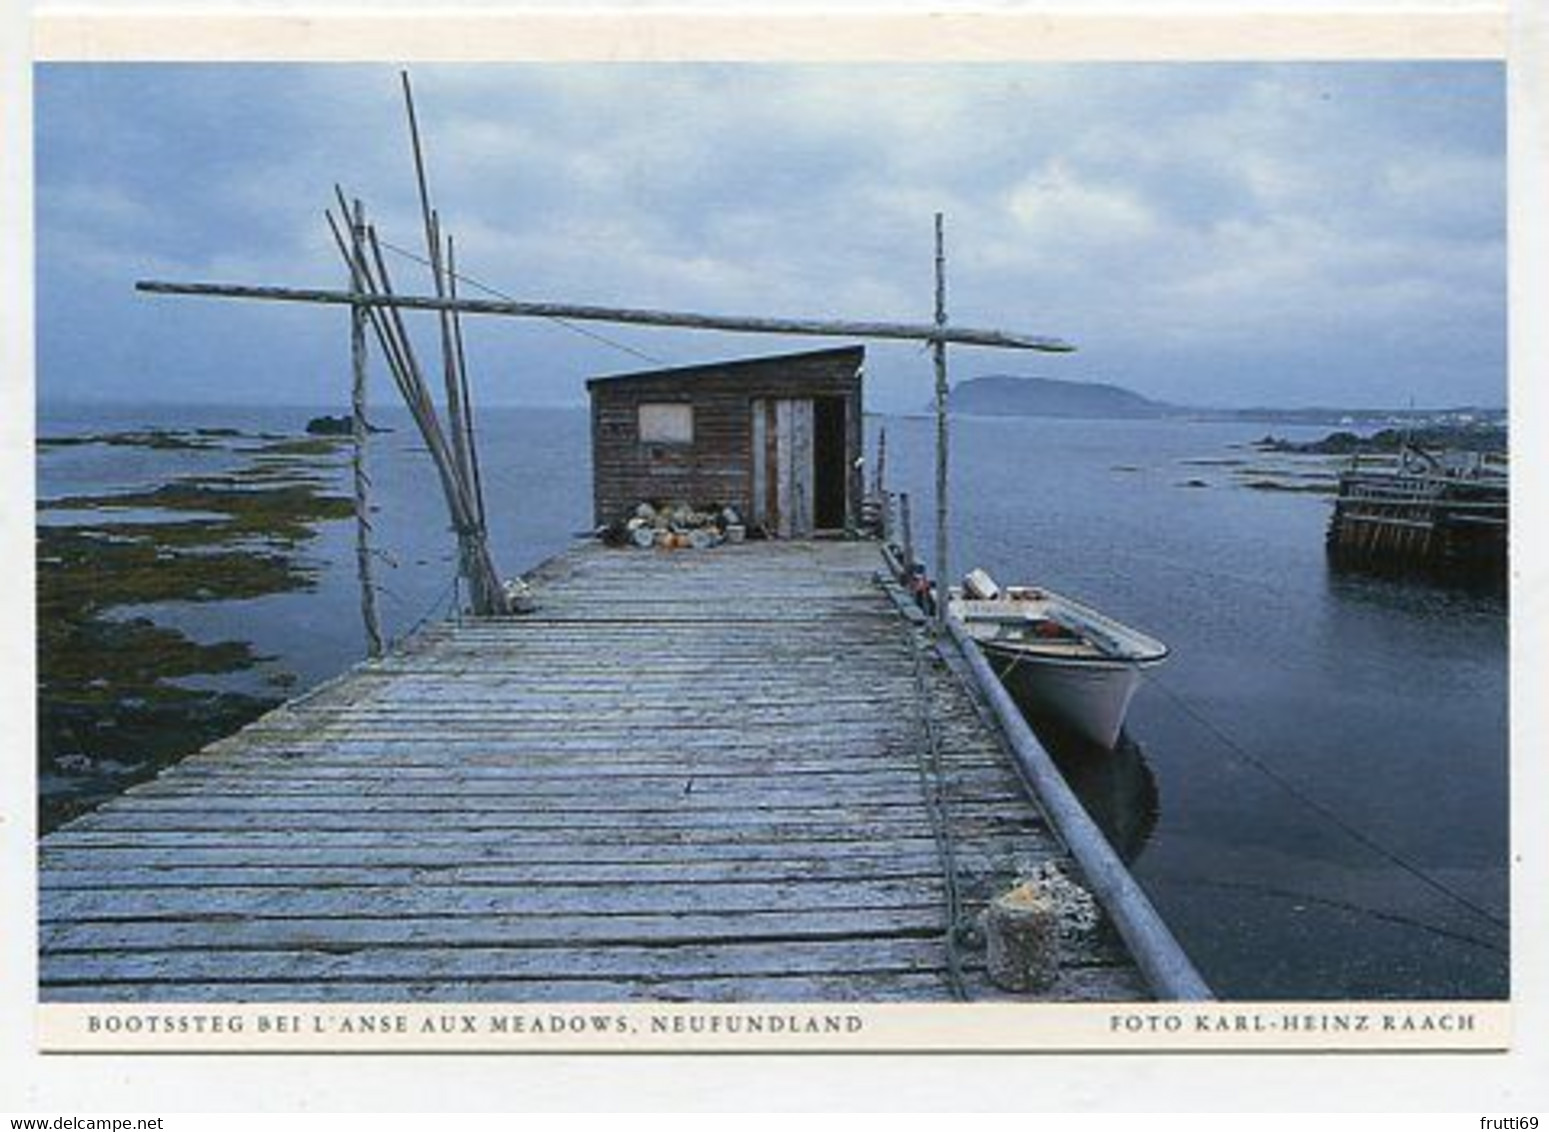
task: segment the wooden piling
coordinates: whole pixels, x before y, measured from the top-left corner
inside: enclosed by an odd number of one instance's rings
[[[1339,566],[1392,574],[1425,574],[1439,579],[1504,586],[1507,555],[1508,510],[1506,477],[1487,472],[1472,476],[1375,469],[1367,463],[1343,473],[1325,536],[1330,561]]]
[[[369,423],[367,416],[367,326],[369,315],[365,307],[356,305],[351,312],[352,398],[352,475],[356,524],[356,560],[362,618],[369,657],[379,656],[383,649],[383,637],[377,608],[370,541],[371,527],[366,453]],[[363,205],[356,199],[350,218],[352,260],[350,266],[352,290],[363,290],[361,272],[363,260]]]
[[[949,391],[945,339],[938,337],[931,342],[935,373],[936,446],[936,483],[935,582],[937,587],[936,614],[938,625],[944,625],[948,606],[947,596],[949,560],[949,518],[948,495],[949,443],[948,405]],[[936,286],[935,323],[939,330],[947,325],[944,235],[944,215],[938,212],[935,216],[935,264]]]
[[[887,455],[887,428],[883,425],[879,430],[873,488],[873,493],[879,498],[884,496],[887,492],[885,474]]]

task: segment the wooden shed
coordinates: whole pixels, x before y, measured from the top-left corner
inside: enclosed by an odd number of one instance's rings
[[[862,379],[864,347],[854,346],[593,378],[587,384],[591,399],[594,513],[598,526],[625,521],[642,501],[736,508],[750,525],[776,537],[797,538],[854,528],[859,522],[863,484]]]

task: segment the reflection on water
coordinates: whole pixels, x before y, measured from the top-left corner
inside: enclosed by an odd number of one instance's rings
[[[1112,751],[1043,719],[1029,719],[1029,723],[1079,801],[1118,855],[1128,865],[1140,857],[1156,827],[1160,814],[1160,796],[1157,783],[1140,744],[1125,731]]]
[[[1508,594],[1493,584],[1470,585],[1419,574],[1395,575],[1342,567],[1332,562],[1327,574],[1327,589],[1330,599],[1337,602],[1364,605],[1405,616],[1437,619],[1475,616],[1503,623],[1508,611]]]
[[[1329,554],[1329,571],[1332,578],[1383,580],[1425,589],[1476,594],[1504,601],[1509,584],[1505,562],[1499,557],[1481,562],[1474,558],[1464,557],[1457,561],[1435,561],[1364,557],[1352,552],[1331,550]]]

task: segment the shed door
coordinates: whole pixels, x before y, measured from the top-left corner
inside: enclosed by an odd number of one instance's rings
[[[756,399],[752,405],[753,481],[753,521],[780,538],[808,538],[814,531],[814,402],[810,399]]]

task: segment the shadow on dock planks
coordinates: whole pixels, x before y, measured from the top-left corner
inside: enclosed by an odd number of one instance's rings
[[[535,616],[447,622],[283,707],[41,841],[41,993],[44,1001],[729,1001],[949,1001],[944,880],[917,767],[923,730],[910,627],[873,579],[881,562],[874,542],[758,543],[693,554],[576,548],[541,571]],[[1002,743],[950,670],[929,662],[923,676],[939,732],[960,889],[969,914],[1037,865],[1066,855],[1023,786]],[[1115,935],[1102,924],[1071,939],[1061,979],[1038,998],[1071,1001],[1148,999],[1146,984]],[[971,998],[1007,998],[983,978],[981,953],[965,955]]]

